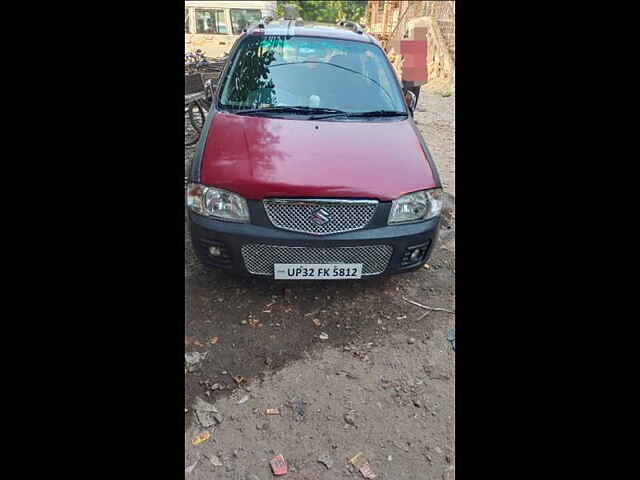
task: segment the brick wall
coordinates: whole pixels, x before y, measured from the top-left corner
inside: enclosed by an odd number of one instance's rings
[[[400,57],[391,47],[392,42],[399,40],[409,31],[418,26],[427,27],[428,55],[428,65],[429,79],[450,84],[455,76],[455,1],[417,1],[413,0],[389,1],[370,0],[365,18],[368,31],[380,39],[397,71],[400,71]]]

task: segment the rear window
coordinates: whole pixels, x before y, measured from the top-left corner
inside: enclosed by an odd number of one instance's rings
[[[196,33],[205,34],[228,34],[228,29],[225,19],[224,10],[206,9],[196,9],[195,13],[196,19]]]
[[[232,31],[234,35],[238,35],[242,33],[243,29],[247,27],[250,24],[259,21],[262,17],[261,11],[256,9],[231,9],[230,11],[232,27]]]
[[[379,47],[368,43],[308,37],[258,36],[246,38],[239,47],[228,73],[223,82],[219,104],[221,108],[236,109],[250,109],[277,106],[313,106],[355,113],[376,110],[406,111],[403,97],[388,61]]]

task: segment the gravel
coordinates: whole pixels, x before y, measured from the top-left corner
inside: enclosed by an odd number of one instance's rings
[[[197,366],[199,375],[185,375],[186,404],[185,467],[191,466],[201,456],[216,457],[225,467],[217,467],[211,462],[200,462],[188,477],[195,479],[226,478],[272,478],[268,460],[281,453],[301,478],[354,478],[343,461],[361,451],[380,478],[453,478],[455,412],[454,407],[455,355],[447,340],[448,328],[455,328],[455,315],[435,311],[424,317],[423,310],[402,300],[402,296],[426,305],[455,310],[455,243],[451,235],[436,248],[429,262],[430,266],[408,274],[359,281],[277,282],[269,279],[236,277],[203,268],[193,254],[187,227],[185,231],[185,336],[203,345],[185,344],[186,354],[193,349],[209,353],[204,361],[194,354],[185,357],[186,366]],[[447,192],[455,196],[455,96],[443,97],[422,92],[415,118],[434,157]],[[213,440],[194,447],[190,440],[202,429],[192,408],[196,398],[206,392],[226,421],[211,427]],[[318,457],[330,449],[333,466],[329,472]],[[429,462],[424,454],[430,446],[437,446],[448,455],[433,455]],[[318,319],[329,339],[321,342],[314,318]],[[265,415],[266,408],[280,407],[281,415]],[[454,202],[447,222],[455,228]],[[345,412],[357,427],[345,427]],[[194,150],[185,149],[185,165]],[[231,376],[247,378],[239,386]],[[251,402],[247,402],[246,388],[251,388]],[[240,320],[249,318],[253,320],[241,326]],[[239,459],[233,456],[233,451],[243,452]],[[208,340],[217,336],[215,345]]]

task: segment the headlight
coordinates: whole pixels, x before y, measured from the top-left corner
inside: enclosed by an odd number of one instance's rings
[[[249,213],[247,203],[243,197],[228,191],[216,188],[195,184],[189,184],[187,192],[187,206],[197,214],[214,217],[218,219],[237,222],[249,222]]]
[[[443,194],[441,189],[433,189],[413,193],[405,195],[393,201],[388,221],[389,224],[395,224],[430,219],[440,214],[443,204]]]

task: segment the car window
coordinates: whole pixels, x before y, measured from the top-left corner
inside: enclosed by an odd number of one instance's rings
[[[353,113],[380,110],[406,111],[401,91],[393,77],[394,73],[380,48],[374,45],[362,42],[302,37],[267,36],[263,37],[249,37],[239,46],[223,84],[219,103],[221,108],[234,109],[249,109],[276,106],[309,106],[336,109]]]
[[[228,29],[225,19],[224,10],[204,9],[196,9],[195,13],[196,19],[196,33],[205,34],[228,34]]]
[[[261,11],[257,9],[231,9],[230,11],[232,27],[232,32],[234,35],[238,35],[242,33],[243,29],[247,27],[251,23],[259,21],[262,17]]]

